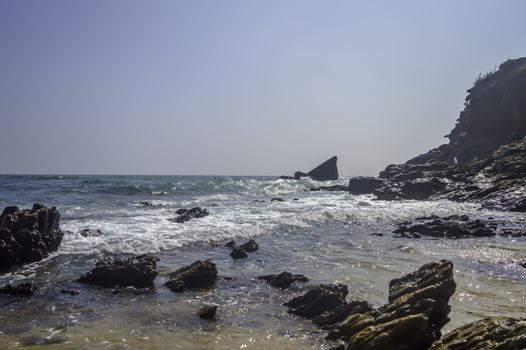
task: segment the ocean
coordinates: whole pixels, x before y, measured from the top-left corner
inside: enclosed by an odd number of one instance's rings
[[[0,209],[6,206],[30,207],[37,202],[49,206],[56,206],[61,214],[61,226],[66,232],[59,250],[43,261],[10,270],[0,275],[0,285],[30,281],[39,288],[37,294],[28,298],[0,296],[0,348],[99,349],[327,349],[336,344],[323,341],[325,333],[307,321],[288,314],[282,304],[312,285],[323,283],[343,283],[348,285],[351,297],[367,300],[377,306],[387,303],[388,282],[430,261],[448,259],[454,262],[457,290],[451,301],[450,323],[445,326],[446,331],[482,317],[502,315],[520,317],[526,314],[526,270],[514,262],[526,259],[526,238],[406,239],[392,237],[391,233],[399,222],[425,215],[467,214],[472,218],[495,218],[506,222],[509,226],[526,227],[524,214],[487,210],[475,204],[444,201],[379,201],[370,195],[350,195],[345,192],[310,191],[324,185],[347,184],[348,178],[322,183],[305,178],[299,181],[279,180],[273,177],[212,176],[30,176],[2,175],[0,179]],[[114,295],[111,290],[80,284],[75,280],[94,266],[100,257],[150,253],[159,257],[158,274],[153,291],[127,290]],[[195,261],[209,258],[217,264],[220,278],[216,287],[209,290],[174,293],[162,286],[168,273]],[[311,280],[305,285],[297,285],[289,290],[275,289],[254,277],[283,271],[302,274]],[[232,238],[241,243],[251,238],[258,242],[260,249],[241,260],[233,260],[224,244]],[[170,221],[178,208],[205,207],[211,215],[180,224]],[[217,322],[204,321],[196,316],[197,310],[204,304],[218,305]],[[99,236],[84,237],[79,232],[84,229],[99,229]],[[73,296],[60,293],[60,289],[78,289],[80,294]],[[279,197],[284,201],[270,201]]]

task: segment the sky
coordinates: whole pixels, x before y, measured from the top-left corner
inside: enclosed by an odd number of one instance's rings
[[[251,175],[288,175],[297,170],[307,171],[336,154],[341,175],[376,175],[388,164],[402,162],[448,141],[444,138],[455,125],[467,92],[478,74],[491,70],[507,59],[525,56],[526,1],[366,1],[252,0],[222,1],[45,0],[0,0],[0,173],[79,174]]]

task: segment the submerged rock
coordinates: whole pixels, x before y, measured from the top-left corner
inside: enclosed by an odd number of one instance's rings
[[[199,310],[198,314],[200,318],[208,320],[212,320],[215,319],[216,314],[217,310],[217,306],[204,306]]]
[[[32,209],[20,209],[14,206],[6,207],[0,216],[0,270],[16,265],[39,261],[58,249],[64,234],[59,225],[60,219],[60,215],[56,208],[47,208],[41,204],[34,204]]]
[[[448,333],[441,339],[433,344],[430,350],[470,350],[474,349],[481,350],[496,350],[494,349],[505,350],[526,349],[526,318],[519,319],[515,318],[486,318],[460,327]]]
[[[230,254],[231,257],[236,260],[239,259],[247,258],[248,256],[246,252],[243,248],[239,247],[234,247],[231,253]]]
[[[192,219],[197,218],[201,218],[209,215],[209,213],[207,209],[202,209],[202,208],[198,206],[190,209],[180,209],[175,212],[176,215],[180,215],[178,217],[170,219],[168,220],[178,223],[183,223]]]
[[[263,280],[270,284],[273,287],[284,289],[289,288],[293,283],[302,282],[307,282],[308,278],[302,275],[294,275],[286,271],[279,274],[263,275],[265,276],[258,276],[257,279]]]
[[[164,284],[174,292],[181,292],[187,289],[202,288],[208,288],[216,284],[218,272],[215,264],[210,261],[212,260],[205,260],[203,261],[199,260],[189,265],[181,268],[169,274],[170,280]]]
[[[272,198],[270,201],[272,202],[276,201],[280,202],[284,202],[285,200],[283,198],[277,197]]]
[[[233,240],[230,241],[225,244],[225,247],[234,248],[236,246],[236,242]]]
[[[497,224],[494,222],[485,221],[478,219],[474,220],[470,220],[468,216],[464,215],[452,215],[450,216],[441,218],[437,216],[430,216],[417,218],[411,221],[407,221],[399,224],[397,229],[393,233],[398,234],[402,237],[407,238],[412,238],[416,235],[421,235],[444,238],[488,237],[497,235]]]
[[[97,237],[103,234],[102,230],[98,229],[85,228],[78,231],[79,234],[84,237]]]
[[[27,296],[35,294],[37,290],[37,288],[33,286],[30,282],[25,282],[14,286],[10,284],[5,285],[4,287],[0,287],[0,293],[5,294],[14,295]]]
[[[106,287],[117,287],[115,286],[127,287],[132,286],[138,288],[144,288],[153,286],[153,282],[158,273],[156,270],[156,262],[158,259],[150,255],[142,255],[120,260],[104,259],[96,263],[96,267],[79,278],[79,282]]]

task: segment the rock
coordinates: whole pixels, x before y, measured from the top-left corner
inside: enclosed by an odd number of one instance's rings
[[[0,294],[18,295],[23,296],[29,296],[35,294],[37,290],[37,288],[33,286],[30,282],[25,282],[14,286],[10,284],[5,285],[4,287],[0,287]]]
[[[348,290],[346,286],[341,284],[336,285],[332,284],[323,284],[310,289],[308,292],[301,296],[294,298],[285,304],[285,306],[289,307],[289,313],[307,318],[312,319],[327,311],[329,311],[346,304],[345,299],[348,293]]]
[[[470,350],[474,349],[481,350],[495,350],[493,349],[505,350],[526,349],[526,319],[508,318],[488,318],[467,324],[456,329],[448,333],[438,341],[434,343],[430,350]]]
[[[354,177],[349,180],[348,190],[350,194],[358,195],[365,194],[371,194],[375,190],[379,189],[385,186],[386,182],[382,179],[374,177],[365,177],[359,176],[361,177]]]
[[[443,238],[456,238],[479,237],[491,237],[497,235],[497,223],[485,221],[478,219],[474,220],[470,220],[468,216],[464,215],[452,215],[450,216],[441,218],[437,216],[420,217],[410,221],[399,224],[397,229],[393,233],[398,234],[402,237],[407,238],[419,238],[420,235]]]
[[[253,239],[250,240],[240,246],[243,249],[247,252],[253,252],[257,250],[258,250],[259,246]]]
[[[337,185],[325,186],[321,186],[317,188],[312,188],[311,191],[331,191],[335,192],[340,191],[348,191],[348,187],[343,185],[335,184]]]
[[[48,256],[50,252],[56,251],[60,245],[64,232],[59,228],[60,215],[56,208],[47,208],[40,204],[35,204],[31,209],[20,209],[14,206],[6,207],[0,216],[0,270],[8,268],[12,266],[38,261]]]
[[[209,260],[205,260],[203,261],[199,260],[188,266],[183,267],[169,274],[170,280],[164,284],[174,292],[181,292],[187,289],[204,288],[208,288],[214,286],[216,282],[218,273],[216,265]]]
[[[208,320],[212,320],[215,319],[217,308],[217,306],[204,306],[199,310],[198,314],[200,318]]]
[[[313,169],[307,173],[307,176],[315,180],[319,181],[338,180],[339,176],[337,166],[337,158],[338,157],[334,156],[329,159],[323,163]]]
[[[97,262],[96,267],[79,278],[79,282],[106,287],[113,287],[117,286],[126,287],[132,286],[138,288],[144,288],[153,286],[153,281],[157,275],[156,266],[156,262],[158,259],[150,255],[140,255],[121,260],[104,259]]]
[[[101,235],[102,235],[102,231],[100,229],[96,229],[86,228],[78,231],[79,234],[84,237],[97,237]]]
[[[441,329],[449,320],[448,315],[450,311],[449,299],[456,289],[456,285],[453,279],[453,264],[445,259],[440,261],[425,264],[416,271],[391,281],[389,285],[389,303],[377,310],[351,314],[343,321],[335,325],[328,338],[333,339],[340,338],[348,342],[350,350],[367,349],[428,349],[431,344],[441,336]]]
[[[180,209],[176,211],[176,214],[180,216],[168,220],[178,223],[183,223],[192,219],[197,218],[201,218],[209,215],[209,211],[198,206],[190,209]]]
[[[271,202],[277,201],[280,202],[284,202],[285,200],[283,198],[275,197],[271,199]]]
[[[402,185],[401,190],[402,194],[402,198],[406,199],[421,200],[428,199],[432,195],[437,193],[445,189],[446,183],[436,178],[431,178],[429,179],[411,180],[407,181]]]
[[[263,203],[266,201],[264,200],[256,200],[258,199],[252,201],[255,203]]]
[[[370,312],[374,312],[374,309],[370,303],[366,301],[358,300],[351,300],[351,302],[339,306],[331,310],[325,312],[319,315],[313,319],[313,323],[318,326],[324,328],[329,328],[335,324],[344,321],[348,317],[354,314],[362,314]]]
[[[243,248],[239,247],[234,247],[230,255],[232,258],[236,260],[239,259],[247,258],[248,256]]]
[[[148,201],[138,201],[138,205],[139,204],[143,206],[152,206],[152,203]]]
[[[63,294],[67,294],[72,296],[80,294],[80,291],[77,289],[61,289],[61,291],[59,291]]]
[[[278,177],[278,179],[289,180],[293,180],[296,178],[289,176],[283,176],[285,175]]]
[[[302,275],[294,275],[286,271],[279,274],[266,275],[262,276],[258,276],[257,279],[263,280],[270,284],[273,287],[284,289],[289,288],[293,283],[302,282],[307,282],[308,278]]]
[[[300,171],[296,171],[298,172],[295,172],[294,177],[295,180],[300,180],[302,176],[303,177],[305,177],[309,176],[305,173]]]
[[[236,242],[233,240],[230,241],[225,244],[225,247],[234,248],[236,246]]]

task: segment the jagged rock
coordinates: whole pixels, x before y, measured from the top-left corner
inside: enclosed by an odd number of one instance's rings
[[[298,172],[295,172],[294,177],[295,180],[300,180],[302,176],[303,177],[305,177],[309,176],[305,173],[300,171],[296,171]]]
[[[453,215],[441,218],[435,215],[431,216],[417,218],[411,221],[407,221],[399,224],[397,229],[393,233],[398,234],[402,237],[411,239],[413,234],[444,238],[488,237],[497,235],[497,223],[485,221],[478,219],[474,220],[470,220],[468,216],[464,215]]]
[[[257,277],[257,279],[263,280],[270,284],[273,287],[282,288],[280,289],[285,289],[289,287],[294,283],[301,282],[307,282],[308,278],[302,275],[294,275],[286,271],[279,274],[275,274],[260,276]]]
[[[236,242],[233,240],[230,241],[225,244],[225,247],[233,248],[236,247]]]
[[[247,252],[253,252],[257,250],[258,250],[259,246],[253,239],[250,240],[240,246],[243,249]]]
[[[445,189],[446,183],[436,178],[429,178],[431,179],[411,180],[407,181],[401,186],[402,198],[407,199],[419,200],[423,200],[428,198],[432,195],[437,193]]]
[[[248,256],[243,248],[239,247],[234,247],[230,255],[232,258],[236,260],[239,259],[247,258]]]
[[[345,299],[348,293],[347,286],[340,284],[336,285],[332,284],[322,284],[309,290],[308,292],[289,301],[284,305],[290,308],[288,312],[295,315],[307,318],[312,319],[327,311],[329,311],[346,304]]]
[[[513,350],[526,349],[526,319],[522,318],[487,318],[464,325],[448,333],[438,341],[434,343],[430,350],[506,350]]]
[[[38,261],[48,256],[50,252],[56,251],[60,245],[64,232],[59,228],[60,215],[56,208],[47,208],[40,204],[34,204],[32,209],[20,209],[14,206],[6,207],[0,216],[0,270],[16,265]]]
[[[370,303],[366,301],[360,300],[351,300],[351,302],[339,306],[329,311],[324,312],[313,319],[313,323],[318,326],[324,328],[332,327],[331,326],[344,320],[351,315],[356,314],[362,314],[375,311]]]
[[[175,212],[175,213],[180,216],[168,220],[173,221],[177,223],[183,223],[192,219],[197,218],[201,218],[209,215],[209,213],[207,209],[202,209],[202,208],[198,206],[190,209],[180,209]]]
[[[354,313],[335,326],[328,338],[333,339],[340,338],[348,342],[350,350],[375,349],[395,349],[404,350],[408,349],[423,350],[428,349],[431,344],[441,336],[441,329],[449,320],[448,316],[450,309],[448,302],[456,287],[453,277],[453,264],[446,260],[425,264],[416,271],[397,279],[392,280],[389,285],[389,303],[377,310],[373,310],[363,313]]]
[[[144,288],[153,286],[153,281],[157,275],[156,264],[157,258],[150,255],[138,255],[140,256],[130,257],[122,260],[104,259],[97,262],[96,267],[79,278],[79,282],[106,287],[113,287],[117,286],[126,287],[132,286],[138,288]]]
[[[217,306],[204,306],[199,310],[198,314],[200,318],[208,320],[212,320],[215,319],[217,308]]]
[[[337,185],[325,186],[321,186],[317,188],[311,188],[310,191],[331,191],[335,192],[340,191],[348,191],[348,187],[343,185],[335,184]]]
[[[78,232],[81,236],[86,237],[97,237],[101,235],[102,235],[102,231],[100,229],[96,229],[86,228],[84,229],[82,229]]]
[[[218,272],[215,264],[209,260],[201,261],[199,260],[188,266],[183,267],[169,274],[170,280],[164,284],[174,292],[181,292],[187,289],[200,288],[208,288],[214,285],[217,279]]]
[[[27,296],[35,294],[37,290],[37,288],[33,286],[30,282],[25,282],[14,286],[10,284],[5,285],[4,287],[0,287],[0,293],[4,294],[15,295]]]
[[[361,177],[354,177],[349,180],[348,190],[350,194],[358,195],[363,194],[368,194],[373,193],[374,190],[379,189],[385,186],[386,182],[382,179],[373,177],[365,177],[359,176]]]
[[[337,158],[338,157],[334,156],[329,159],[323,163],[313,169],[307,173],[307,176],[315,180],[319,181],[338,180],[339,176],[337,166]]]

